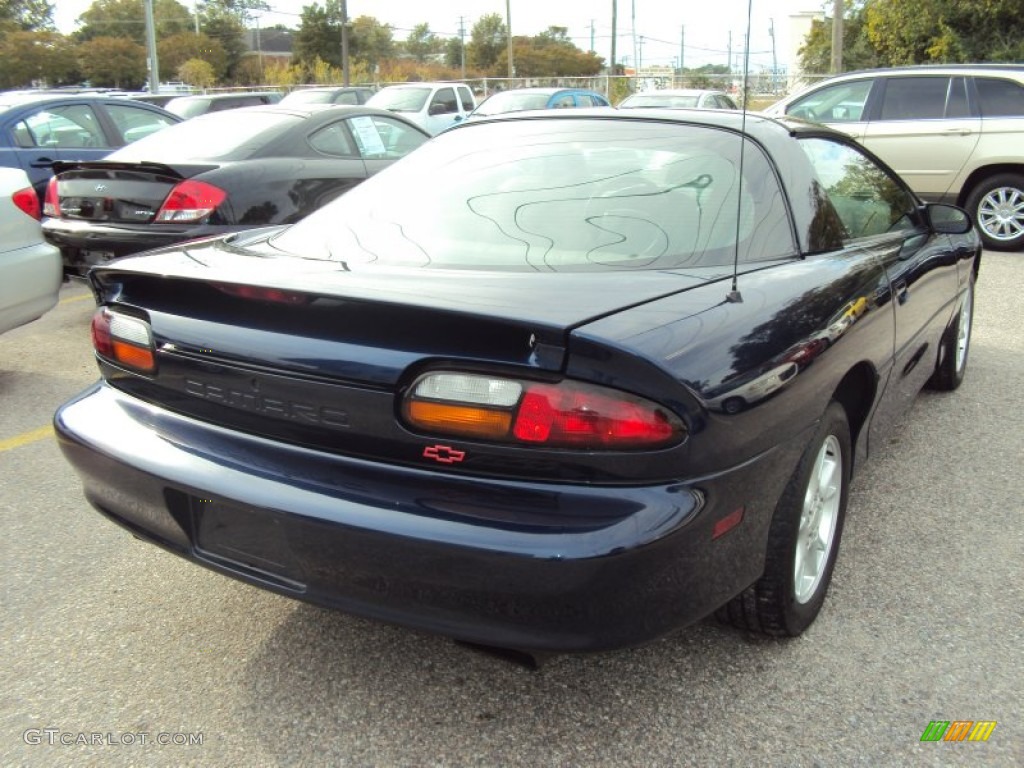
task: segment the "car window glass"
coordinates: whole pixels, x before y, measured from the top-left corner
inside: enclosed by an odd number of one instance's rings
[[[131,143],[170,125],[177,124],[174,120],[152,111],[128,105],[114,105],[108,104],[105,108],[118,130],[124,143]]]
[[[359,103],[357,92],[349,91],[345,91],[338,93],[334,100],[335,103],[340,104],[354,105]]]
[[[550,107],[553,108],[570,108],[575,106],[574,95],[568,94],[557,98],[551,102]]]
[[[463,111],[468,112],[472,111],[474,108],[474,103],[472,94],[468,88],[464,87],[459,87],[458,90],[459,97],[461,101]]]
[[[733,133],[716,128],[668,129],[659,124],[628,121],[547,121],[478,123],[473,130],[439,134],[384,173],[365,182],[275,239],[276,247],[311,258],[363,260],[392,265],[426,265],[447,268],[480,268],[511,271],[580,271],[665,269],[750,263],[794,255],[796,248],[786,205],[774,169],[758,145],[747,142],[740,180],[740,142]]]
[[[828,139],[814,138],[801,140],[800,145],[810,160],[816,174],[845,229],[848,238],[859,238],[915,227],[911,217],[916,205],[913,197],[892,177],[869,158],[854,147]]]
[[[356,156],[357,152],[344,120],[339,120],[317,130],[309,139],[310,145],[316,150],[327,155],[347,157]]]
[[[458,112],[458,108],[455,96],[455,92],[453,88],[444,88],[438,90],[431,102],[431,107],[442,104],[443,108],[442,114]]]
[[[133,162],[150,161],[162,161],[172,157],[175,161],[228,159],[237,160],[247,159],[303,121],[301,117],[284,113],[264,112],[249,113],[229,110],[222,112],[198,116],[149,135],[114,152],[108,159]],[[296,140],[304,147],[304,140],[301,136]]]
[[[873,80],[863,79],[823,87],[795,101],[787,107],[786,113],[795,117],[826,123],[845,122],[857,122],[863,120],[863,111]]]
[[[946,118],[960,118],[969,117],[971,113],[967,96],[966,79],[962,77],[954,77],[951,82],[946,107]]]
[[[58,148],[86,148],[107,147],[108,143],[101,129],[96,115],[91,107],[84,105],[72,105],[68,106],[56,106],[37,112],[25,119],[27,131],[35,146]]]
[[[423,133],[400,121],[382,116],[359,116],[347,120],[361,154],[368,159],[386,158],[391,159],[401,157],[424,143],[428,138]]]
[[[982,117],[1019,117],[1024,116],[1024,87],[1013,81],[994,78],[975,78],[975,84],[979,95],[981,112]]]
[[[893,77],[886,80],[885,92],[880,114],[881,120],[940,119],[945,117],[946,105],[951,83],[949,77]]]

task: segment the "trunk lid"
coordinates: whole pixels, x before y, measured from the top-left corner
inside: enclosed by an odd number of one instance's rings
[[[214,164],[169,166],[157,163],[80,162],[76,163],[55,163],[54,170],[58,174],[57,189],[62,219],[83,220],[123,224],[143,224],[151,222],[173,188],[182,181],[218,167]]]

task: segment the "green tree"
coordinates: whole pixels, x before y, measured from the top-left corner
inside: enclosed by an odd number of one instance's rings
[[[349,49],[352,60],[350,64],[363,67],[371,73],[375,72],[380,62],[394,55],[395,47],[391,28],[388,24],[383,24],[373,17],[363,15],[357,18],[352,24],[349,36]]]
[[[170,36],[159,41],[157,47],[160,70],[160,78],[164,80],[174,79],[180,67],[190,60],[203,60],[209,64],[216,80],[226,75],[228,65],[227,56],[219,41],[204,34],[196,35],[194,31]]]
[[[874,68],[882,64],[879,54],[866,35],[865,9],[863,4],[855,5],[850,4],[843,18],[843,70],[853,70]],[[816,20],[812,22],[811,29],[798,53],[802,71],[814,74],[824,74],[831,72],[832,36],[832,19]]]
[[[594,53],[581,51],[568,37],[566,27],[550,27],[545,31],[534,37],[514,37],[513,42],[513,52],[517,76],[525,77],[558,76],[588,76],[597,74],[603,69],[604,59]]]
[[[462,38],[455,37],[444,40],[443,47],[445,66],[454,69],[461,69],[464,53]]]
[[[147,78],[146,53],[145,48],[127,37],[97,37],[78,45],[80,67],[93,86],[131,89],[140,88]]]
[[[143,0],[96,0],[79,18],[82,26],[74,35],[77,40],[84,42],[99,37],[125,37],[145,46],[145,13]],[[194,20],[188,9],[176,0],[154,0],[154,20],[157,39],[194,30]]]
[[[209,0],[200,7],[200,23],[202,33],[218,42],[225,55],[225,68],[220,77],[237,78],[239,64],[247,52],[244,12],[252,9],[240,9],[229,6],[230,0]]]
[[[425,61],[434,54],[442,52],[444,48],[444,42],[431,32],[428,23],[423,23],[415,26],[409,35],[405,43],[405,49],[408,54],[421,63]]]
[[[500,58],[506,52],[508,40],[507,28],[501,14],[484,14],[472,28],[470,41],[467,46],[467,64],[479,70],[490,71],[494,69]]]
[[[216,84],[217,78],[214,69],[208,61],[198,58],[192,58],[181,64],[176,71],[178,79],[193,86],[200,88],[207,88]]]
[[[54,6],[46,0],[0,0],[0,35],[6,29],[10,31],[18,30],[25,31],[54,31],[53,14]]]
[[[300,25],[294,39],[293,50],[293,58],[309,70],[317,58],[335,66],[341,66],[340,37],[340,17],[333,0],[327,0],[327,5],[323,6],[315,2],[311,5],[303,7],[300,19]]]
[[[0,59],[4,64],[0,69],[0,88],[12,88],[27,87],[40,83],[53,86],[78,80],[78,64],[73,43],[63,35],[49,31],[25,31],[17,30],[0,37]]]

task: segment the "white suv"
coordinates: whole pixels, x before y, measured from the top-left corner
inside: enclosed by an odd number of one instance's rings
[[[462,83],[420,82],[385,87],[369,98],[365,105],[396,112],[414,122],[433,136],[467,117],[477,106],[470,87]]]
[[[967,209],[976,223],[986,248],[1002,250],[1024,249],[1024,65],[982,65],[929,65],[849,73],[824,80],[767,108],[766,114],[785,114],[819,122],[849,134],[891,165],[924,200],[955,203]]]

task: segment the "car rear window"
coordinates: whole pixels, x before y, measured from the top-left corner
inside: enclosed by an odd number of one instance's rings
[[[544,109],[550,98],[550,93],[528,93],[506,92],[492,95],[475,110],[478,115],[484,116],[524,110]]]
[[[260,110],[246,111],[231,110],[197,117],[169,127],[145,137],[109,155],[107,159],[134,162],[146,161],[167,162],[186,162],[190,160],[238,160],[247,158],[279,136],[291,126],[302,121],[301,117],[284,113],[264,112]]]
[[[1024,116],[1024,88],[1019,83],[1010,80],[994,78],[976,78],[975,82],[979,96],[982,117],[1019,117]]]
[[[376,108],[386,109],[397,112],[419,112],[424,106],[432,91],[429,87],[393,87],[380,90],[368,100],[367,104]]]
[[[275,246],[296,255],[355,264],[371,262],[384,265],[525,271],[627,270],[731,265],[737,249],[741,263],[779,258],[795,252],[789,220],[774,170],[757,144],[747,141],[740,184],[740,141],[735,134],[711,127],[623,120],[540,120],[474,124],[440,135],[384,171],[275,238]]]

